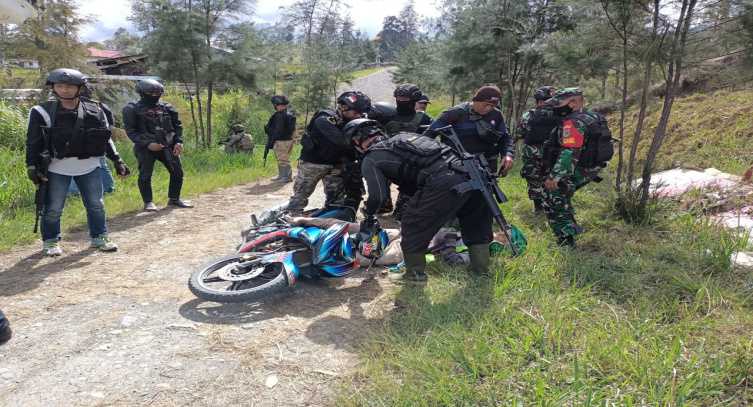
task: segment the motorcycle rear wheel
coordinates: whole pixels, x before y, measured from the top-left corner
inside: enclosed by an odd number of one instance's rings
[[[188,281],[189,288],[193,294],[202,299],[209,301],[224,303],[254,302],[287,289],[289,285],[283,265],[279,263],[262,264],[259,260],[259,256],[248,253],[239,253],[217,259],[192,274]]]

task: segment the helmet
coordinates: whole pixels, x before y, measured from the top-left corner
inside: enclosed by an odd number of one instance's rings
[[[350,109],[355,111],[359,113],[367,113],[371,108],[371,101],[369,97],[363,93],[359,91],[348,91],[341,94],[337,99],[337,103],[346,106]]]
[[[47,86],[51,86],[55,84],[68,84],[73,85],[80,86],[84,85],[87,81],[87,77],[83,75],[80,71],[74,69],[66,68],[59,68],[61,69],[56,69],[50,72],[47,78],[46,83]]]
[[[402,84],[397,87],[393,93],[394,97],[408,97],[412,101],[416,101],[420,100],[423,96],[423,94],[420,89],[416,84]]]
[[[343,132],[347,140],[351,140],[355,139],[358,141],[373,136],[383,135],[382,131],[379,127],[378,121],[362,118],[358,119],[355,119],[348,122],[343,129]]]
[[[164,92],[164,86],[159,82],[153,79],[142,79],[137,82],[136,86],[136,90],[139,95],[143,97],[146,94],[150,94],[159,93],[161,96]]]
[[[553,96],[556,91],[556,88],[552,86],[543,86],[535,90],[534,95],[535,100],[540,101],[548,100],[549,99]]]
[[[368,259],[376,259],[382,256],[382,255],[389,244],[389,238],[386,232],[378,225],[376,225],[373,230],[361,231],[357,237],[358,243],[358,251],[360,255]]]
[[[276,95],[271,98],[271,103],[274,105],[288,105],[289,101],[287,97],[283,95]]]
[[[241,124],[235,124],[230,128],[235,132],[241,132],[245,131],[245,127]]]
[[[384,102],[378,102],[373,105],[371,109],[368,113],[368,117],[375,120],[386,119],[392,118],[397,115],[397,110],[392,104]]]

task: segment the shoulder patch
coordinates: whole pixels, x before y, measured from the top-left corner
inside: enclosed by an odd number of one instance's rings
[[[566,119],[563,124],[561,146],[565,148],[581,148],[584,143],[584,135],[576,125],[572,119]]]
[[[327,119],[327,121],[334,125],[338,124],[337,123],[337,121],[336,117],[332,116],[328,116]]]

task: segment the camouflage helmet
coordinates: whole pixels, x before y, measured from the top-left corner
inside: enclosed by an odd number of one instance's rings
[[[408,97],[412,101],[417,101],[422,98],[423,94],[419,87],[415,84],[405,83],[407,84],[402,84],[398,86],[395,90],[393,94],[394,97]]]
[[[271,103],[276,106],[279,105],[288,105],[289,101],[287,97],[283,95],[276,95],[271,98]]]
[[[156,80],[152,79],[142,79],[137,82],[136,86],[136,90],[138,94],[142,97],[147,94],[153,94],[157,93],[161,96],[164,92],[164,87],[161,83]]]
[[[556,88],[552,86],[543,86],[535,90],[534,95],[534,99],[538,101],[544,101],[549,99],[553,96],[556,91]]]
[[[79,71],[74,69],[66,68],[59,68],[61,69],[56,69],[50,72],[47,78],[46,83],[47,86],[51,86],[55,84],[68,84],[77,86],[81,86],[87,83],[87,77]]]
[[[359,113],[367,113],[371,108],[371,101],[369,97],[363,93],[359,91],[346,91],[340,95],[337,99],[338,104],[347,106],[351,110],[353,110]]]
[[[572,97],[583,96],[582,90],[578,87],[569,87],[567,88],[563,88],[558,90],[551,99],[547,100],[548,105],[558,106],[562,105],[564,101]]]
[[[230,128],[235,132],[243,132],[245,131],[245,127],[241,124],[235,124]]]

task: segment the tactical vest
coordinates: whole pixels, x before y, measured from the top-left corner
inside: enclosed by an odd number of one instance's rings
[[[384,127],[387,134],[391,136],[402,132],[417,133],[419,126],[425,115],[423,112],[416,112],[413,118],[409,121],[404,121],[392,120],[386,123]]]
[[[153,106],[147,106],[141,103],[134,104],[134,110],[136,114],[141,131],[155,136],[155,142],[170,146],[173,144],[175,136],[175,128],[169,110],[170,105],[166,103],[160,102]]]
[[[556,117],[551,109],[543,108],[537,108],[529,111],[529,115],[527,125],[527,131],[524,138],[525,145],[540,145],[556,134],[560,121],[558,117]]]
[[[110,125],[103,110],[97,102],[82,98],[76,110],[67,114],[72,116],[64,123],[57,122],[61,113],[58,101],[50,101],[33,107],[42,117],[46,126],[46,132],[53,157],[60,159],[70,157],[76,157],[81,159],[104,156],[111,136]]]
[[[587,111],[574,113],[571,117],[586,123],[586,130],[584,148],[582,149],[578,165],[583,168],[605,167],[608,161],[610,161],[614,154],[613,138],[605,117],[597,112]]]
[[[343,124],[336,112],[332,110],[321,110],[316,112],[308,124],[300,142],[302,146],[301,156],[301,160],[314,163],[323,164],[329,164],[333,165],[342,162],[344,158],[350,151],[346,151],[344,147],[345,143],[343,134],[343,145],[338,145],[325,138],[313,124],[320,118],[324,117],[336,127],[341,128]]]
[[[399,180],[394,180],[402,186],[406,184],[412,186],[418,186],[422,184],[426,176],[435,170],[443,166],[449,167],[449,163],[456,160],[450,147],[445,145],[434,139],[413,133],[401,132],[391,138],[378,143],[370,147],[367,152],[382,150],[387,150],[397,155],[402,161],[399,171]]]

